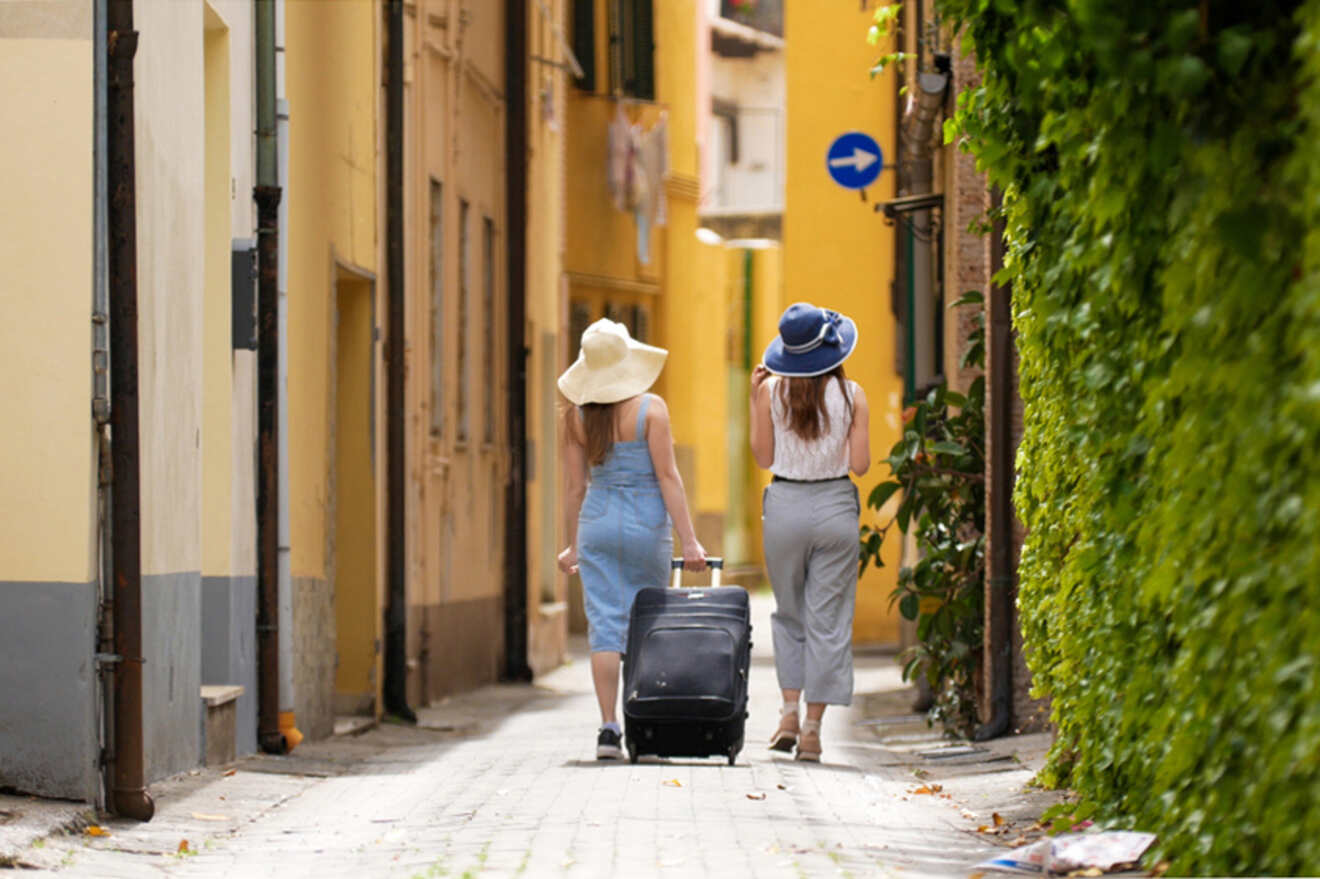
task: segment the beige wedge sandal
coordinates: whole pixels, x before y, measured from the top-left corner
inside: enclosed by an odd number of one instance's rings
[[[781,709],[781,716],[779,726],[773,735],[769,744],[769,749],[782,752],[791,752],[797,743],[799,732],[798,709],[796,705],[783,705]]]
[[[797,745],[795,760],[809,762],[820,762],[821,752],[820,721],[807,719],[803,722],[801,735]]]

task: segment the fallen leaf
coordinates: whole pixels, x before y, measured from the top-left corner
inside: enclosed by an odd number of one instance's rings
[[[1007,843],[1009,847],[1016,848],[1026,845],[1031,841],[1025,836],[1021,836]]]
[[[992,815],[994,826],[999,827],[1004,824],[1004,819],[998,812],[994,812]]]
[[[924,795],[931,794],[932,790],[927,785],[923,785],[915,789],[909,791],[910,794],[919,795]]]
[[[1090,867],[1085,869],[1074,871],[1068,874],[1069,876],[1086,877],[1098,877],[1104,875],[1104,871],[1097,867]]]
[[[678,787],[683,787],[680,781],[676,779],[670,779],[662,782],[663,786]]]
[[[189,850],[189,844],[187,839],[182,839],[177,848],[178,853],[187,853]]]
[[[985,873],[983,872],[976,872],[969,874],[968,879],[984,879]]]
[[[230,777],[236,774],[236,769],[229,769],[223,773],[223,777]]]
[[[193,812],[192,817],[197,820],[221,822],[229,820],[227,816],[223,815]]]
[[[776,787],[780,790],[786,791],[790,789],[786,784],[782,783],[778,783]]]
[[[746,795],[749,800],[754,800],[759,801],[767,799],[767,794],[764,792],[751,792]]]
[[[1170,868],[1170,862],[1166,860],[1162,860],[1155,864],[1151,869],[1150,873],[1154,876],[1163,876]]]
[[[111,835],[106,829],[98,825],[90,825],[84,831],[86,835],[98,837],[107,837]]]
[[[986,825],[980,825],[977,829],[976,833],[981,833],[983,834],[989,832],[990,828]]]

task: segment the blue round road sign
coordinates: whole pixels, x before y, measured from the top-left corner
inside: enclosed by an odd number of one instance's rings
[[[868,135],[861,132],[848,132],[837,137],[830,146],[826,159],[827,170],[834,181],[845,188],[860,189],[867,187],[877,179],[883,167],[883,154],[877,142]]]

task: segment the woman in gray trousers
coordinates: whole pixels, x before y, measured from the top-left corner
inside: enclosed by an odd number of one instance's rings
[[[842,314],[805,303],[791,305],[780,318],[779,333],[751,375],[750,434],[756,464],[775,474],[763,497],[763,536],[765,560],[777,604],[771,627],[777,674],[783,697],[779,726],[770,742],[771,750],[796,751],[796,760],[819,762],[821,755],[820,725],[826,705],[850,705],[853,683],[851,640],[858,572],[859,495],[848,474],[864,475],[870,465],[868,404],[861,386],[845,377],[842,364],[856,347],[857,331],[854,322]],[[799,725],[799,700],[806,696],[806,720]]]

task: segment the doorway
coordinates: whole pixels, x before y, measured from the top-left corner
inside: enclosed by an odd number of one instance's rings
[[[335,284],[335,347],[332,357],[332,388],[331,525],[328,554],[336,621],[337,660],[335,676],[335,713],[339,715],[377,715],[381,680],[380,660],[382,595],[378,561],[375,420],[375,365],[374,285],[371,280],[337,266]]]

